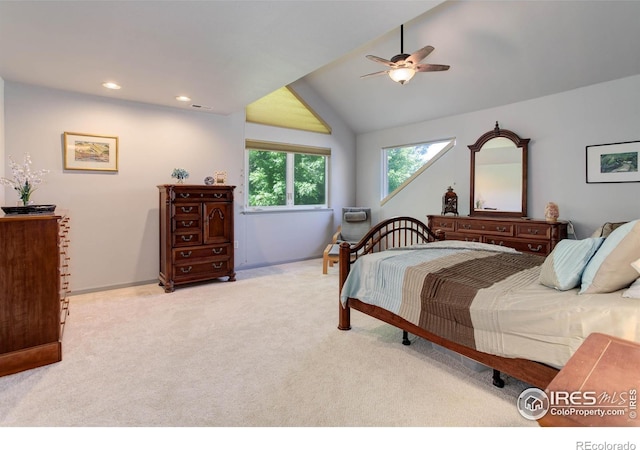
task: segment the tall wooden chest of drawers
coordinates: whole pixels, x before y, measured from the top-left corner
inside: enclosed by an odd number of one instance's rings
[[[568,222],[564,221],[549,222],[541,220],[518,218],[501,218],[473,216],[428,215],[428,226],[435,232],[444,232],[444,240],[458,240],[480,242],[506,246],[522,252],[544,255],[548,255],[560,240],[567,238],[567,230]]]
[[[7,375],[61,361],[62,357],[62,334],[68,311],[69,276],[68,265],[69,219],[66,214],[49,213],[6,215],[0,214],[0,376]]]
[[[176,285],[179,285],[227,277],[229,281],[235,281],[234,260],[234,201],[233,197],[235,186],[207,185],[175,185],[159,185],[160,254],[159,280],[167,292],[173,292]]]

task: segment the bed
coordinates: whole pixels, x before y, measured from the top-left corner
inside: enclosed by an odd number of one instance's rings
[[[348,330],[351,326],[351,308],[400,328],[403,332],[403,343],[408,344],[408,332],[472,359],[493,369],[493,383],[500,387],[505,384],[499,374],[504,373],[534,386],[544,389],[591,332],[598,332],[640,342],[640,300],[623,296],[624,288],[603,294],[597,285],[603,277],[592,277],[588,284],[570,288],[576,281],[576,272],[568,285],[567,270],[555,272],[548,283],[550,267],[580,259],[579,284],[589,263],[599,257],[597,270],[611,269],[611,253],[619,260],[624,246],[624,260],[640,258],[640,224],[632,223],[616,237],[569,242],[547,257],[519,252],[509,248],[488,244],[443,240],[416,218],[400,217],[379,223],[355,246],[341,245],[339,266],[340,274],[339,330]],[[622,284],[627,287],[639,274],[626,262],[630,270],[616,268],[616,276],[624,272]],[[604,253],[606,240],[609,251],[600,259],[600,250]],[[623,242],[617,242],[622,234]]]

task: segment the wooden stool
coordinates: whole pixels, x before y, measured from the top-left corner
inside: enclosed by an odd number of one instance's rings
[[[323,274],[327,274],[328,266],[333,267],[334,263],[339,263],[339,244],[328,244],[323,253]]]

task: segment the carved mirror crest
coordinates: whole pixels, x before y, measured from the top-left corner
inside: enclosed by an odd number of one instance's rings
[[[470,215],[479,216],[527,217],[527,176],[528,144],[530,140],[521,138],[514,132],[500,128],[496,121],[495,129],[484,134],[473,144],[468,146],[471,151],[470,178]]]

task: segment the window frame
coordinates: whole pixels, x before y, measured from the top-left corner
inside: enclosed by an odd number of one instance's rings
[[[329,199],[329,181],[331,149],[327,148],[267,141],[262,141],[247,139],[245,142],[245,160],[246,186],[244,200],[244,205],[245,212],[299,211],[308,210],[328,209]],[[259,151],[280,152],[286,154],[286,166],[285,170],[286,184],[286,204],[273,206],[253,206],[249,205],[249,156],[251,151]],[[323,204],[310,205],[295,205],[295,180],[294,176],[295,168],[295,164],[294,159],[296,154],[301,154],[324,157],[325,161],[325,201]]]
[[[435,163],[440,158],[450,150],[456,146],[456,137],[437,139],[409,144],[404,144],[385,147],[381,148],[381,197],[380,204],[383,205],[404,189],[415,179],[419,176]],[[440,151],[426,162],[393,191],[388,194],[388,151],[410,147],[439,143],[442,142],[448,142]]]

